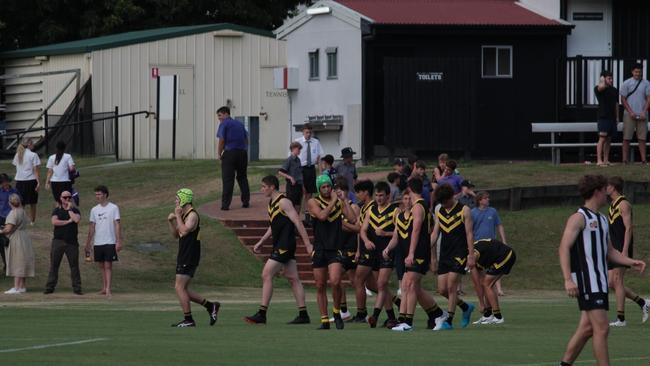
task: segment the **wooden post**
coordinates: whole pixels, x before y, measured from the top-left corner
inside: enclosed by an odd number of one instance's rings
[[[517,211],[521,209],[521,188],[519,187],[512,187],[510,190],[510,197],[509,202],[510,210],[513,211]]]

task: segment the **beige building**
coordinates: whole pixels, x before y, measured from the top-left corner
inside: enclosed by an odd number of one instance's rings
[[[76,73],[52,75],[44,74],[51,71],[78,70],[80,85],[92,78],[92,108],[94,113],[111,112],[118,105],[120,113],[158,110],[158,77],[177,75],[177,103],[176,158],[215,159],[217,121],[215,111],[222,105],[230,106],[232,116],[245,122],[251,137],[251,159],[286,158],[289,138],[288,105],[286,91],[273,89],[273,68],[286,65],[285,42],[276,40],[272,32],[229,24],[206,25],[163,28],[132,32],[1,53],[0,60],[5,75],[45,73],[36,77],[5,80],[4,99],[7,105],[7,118],[8,130],[23,129],[30,125]],[[161,113],[161,118],[137,116],[135,136],[135,156],[138,160],[156,158],[156,124],[160,124],[159,151],[161,158],[170,158],[172,154],[172,120]],[[130,118],[120,120],[119,137],[119,156],[127,160],[132,156]],[[48,114],[61,114],[75,95],[76,81],[73,81],[60,99],[49,108]],[[35,126],[42,126],[42,118]]]

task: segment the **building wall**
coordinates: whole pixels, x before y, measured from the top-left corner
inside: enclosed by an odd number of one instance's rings
[[[72,73],[56,75],[46,75],[34,77],[6,80],[5,85],[5,94],[8,110],[8,129],[23,129],[29,126],[65,86],[72,77]],[[22,74],[79,69],[81,74],[79,86],[83,85],[88,79],[91,72],[90,67],[90,60],[83,54],[52,56],[45,60],[38,60],[34,58],[9,59],[3,60],[3,66],[6,74]],[[52,106],[48,112],[53,115],[62,114],[74,98],[76,91],[76,82],[73,82]],[[42,119],[33,127],[42,127],[43,123]]]
[[[194,141],[177,141],[177,144],[194,144],[194,158],[205,159],[215,158],[217,121],[215,111],[230,100],[232,116],[259,116],[262,106],[262,92],[273,87],[261,84],[261,68],[285,65],[285,43],[274,39],[245,33],[240,37],[215,36],[211,32],[92,52],[93,85],[93,107],[95,111],[111,111],[118,105],[121,112],[130,112],[143,110],[156,111],[156,84],[151,75],[152,67],[159,67],[159,70],[189,67],[193,69],[193,114]],[[279,158],[287,156],[279,146],[288,144],[287,134],[272,126],[277,123],[285,126],[287,118],[286,109],[260,123],[260,158]],[[155,158],[155,119],[139,116],[137,120],[136,137],[136,158]],[[131,127],[123,121],[120,130],[120,157],[130,158],[131,153]]]
[[[362,136],[361,108],[362,92],[362,50],[360,29],[331,15],[320,15],[314,17],[286,36],[287,46],[287,66],[299,68],[299,90],[289,92],[292,99],[292,121],[293,125],[305,123],[307,116],[320,115],[343,115],[343,129],[339,132],[329,131],[315,133],[321,142],[326,154],[332,154],[335,158],[339,158],[341,149],[350,145],[357,154],[355,158],[362,158],[361,150]],[[327,80],[327,57],[325,50],[329,47],[337,47],[338,67],[338,79]],[[319,52],[319,80],[309,81],[309,61],[308,52],[317,48]],[[294,132],[293,138],[299,137],[301,132]]]
[[[520,3],[530,9],[546,17],[554,19],[559,19],[561,14],[561,0],[519,0]]]

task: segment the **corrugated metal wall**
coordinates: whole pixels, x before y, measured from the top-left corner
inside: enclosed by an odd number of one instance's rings
[[[195,143],[195,158],[215,158],[216,109],[225,104],[227,99],[232,100],[232,116],[259,116],[261,103],[261,66],[285,66],[286,55],[284,42],[270,38],[248,34],[238,37],[215,36],[211,33],[206,33],[92,52],[93,88],[93,112],[111,111],[118,105],[121,113],[143,110],[155,111],[155,81],[150,74],[152,66],[168,67],[179,66],[194,66],[194,99],[195,141],[177,141],[177,144]],[[155,120],[138,117],[136,132],[136,158],[153,159]],[[130,122],[123,120],[120,125],[120,156],[126,158],[131,156],[131,135]],[[273,141],[273,136],[261,136],[265,140]]]

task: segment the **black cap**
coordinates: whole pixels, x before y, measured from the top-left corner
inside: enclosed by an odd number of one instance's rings
[[[341,158],[344,158],[354,156],[352,155],[356,154],[351,147],[346,147],[341,150]]]
[[[463,180],[461,183],[461,187],[463,187],[474,188],[475,186],[471,181],[467,180]]]

